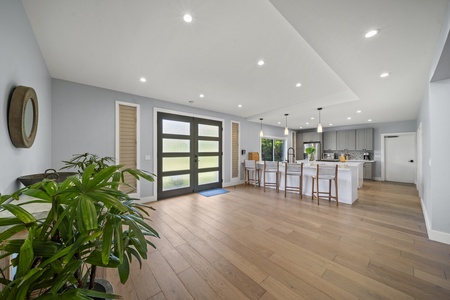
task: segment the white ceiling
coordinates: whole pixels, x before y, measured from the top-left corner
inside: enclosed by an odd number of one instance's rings
[[[285,119],[284,114],[289,112],[288,127],[295,129],[316,127],[318,118],[317,108],[322,106],[322,122],[325,127],[367,123],[370,118],[376,123],[416,119],[420,104],[431,76],[431,66],[449,0],[225,0],[126,0],[22,0],[51,76],[56,78],[240,116],[256,122],[264,117],[264,123],[284,127]],[[369,40],[363,37],[369,29],[379,29],[379,34]],[[193,14],[193,23],[187,23],[182,20],[185,13]],[[392,75],[385,78],[378,77],[384,71]],[[256,65],[261,58],[266,62],[264,66]],[[145,77],[147,82],[141,83],[139,77]],[[301,81],[302,87],[294,86]]]

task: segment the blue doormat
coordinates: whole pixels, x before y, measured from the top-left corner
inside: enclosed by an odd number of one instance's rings
[[[202,195],[204,196],[207,197],[223,194],[227,193],[230,191],[220,188],[216,189],[209,190],[203,191],[198,193]]]

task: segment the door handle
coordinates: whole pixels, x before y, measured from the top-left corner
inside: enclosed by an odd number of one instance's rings
[[[415,160],[410,160],[407,162],[413,163],[414,161]]]

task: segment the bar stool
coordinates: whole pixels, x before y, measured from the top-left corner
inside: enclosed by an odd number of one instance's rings
[[[243,185],[252,184],[260,186],[260,176],[258,168],[257,170],[256,161],[254,160],[244,160],[245,180],[245,184]]]
[[[264,171],[263,169],[264,177],[264,193],[265,191],[266,186],[275,186],[277,192],[279,192],[279,163],[277,160],[276,162],[272,161],[264,161]],[[275,174],[275,182],[268,182],[267,179],[267,174]]]
[[[316,171],[316,175],[312,175],[312,201],[316,195],[319,206],[319,199],[321,194],[328,196],[330,202],[332,198],[336,200],[336,206],[338,206],[338,165],[332,166],[328,166],[322,165],[321,167],[318,163]],[[329,188],[328,192],[319,192],[319,180],[329,180]],[[335,196],[332,196],[331,190],[332,186],[332,181],[334,181],[335,187]],[[315,193],[314,189],[314,185],[315,181],[317,190]]]
[[[285,195],[284,195],[286,198],[286,194],[288,190],[291,191],[298,191],[300,195],[300,199],[302,199],[303,189],[303,163],[298,164],[296,163],[285,163]],[[298,177],[299,186],[288,186],[287,184],[287,180],[288,176]]]

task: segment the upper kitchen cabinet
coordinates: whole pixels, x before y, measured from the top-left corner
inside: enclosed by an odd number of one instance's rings
[[[346,150],[344,149],[351,150],[355,150],[356,148],[356,130],[340,130],[342,131],[337,131],[336,138],[337,136],[337,149],[335,150]]]
[[[337,133],[338,132],[334,131],[323,132],[323,145],[324,143],[323,149],[326,150],[336,150],[337,148]]]
[[[321,133],[313,132],[304,132],[303,135],[303,141],[304,143],[311,142],[321,142],[322,140],[322,135]]]
[[[373,128],[366,128],[362,129],[357,129],[356,132],[356,150],[373,150]]]

